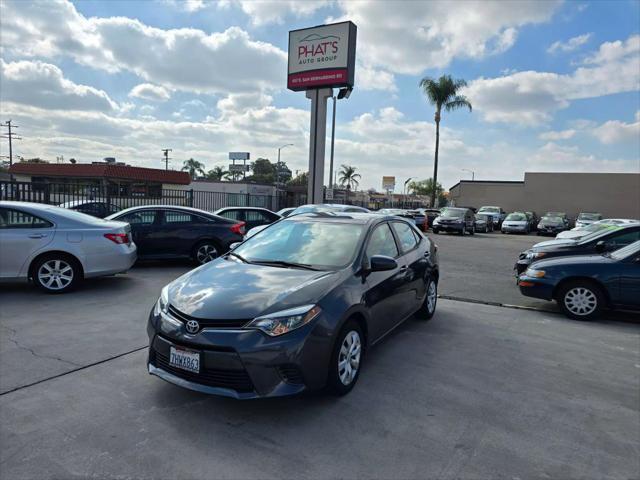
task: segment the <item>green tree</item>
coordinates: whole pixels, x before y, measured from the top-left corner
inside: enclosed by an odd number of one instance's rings
[[[199,175],[197,174],[204,175],[205,173],[204,168],[204,164],[191,158],[184,161],[183,164],[182,171],[187,171],[192,179],[194,179]]]
[[[355,186],[356,190],[359,185],[359,181],[361,178],[360,174],[356,173],[357,167],[352,166],[343,164],[338,174],[338,180],[342,186],[346,185],[347,191],[347,202],[349,199],[350,192]]]
[[[276,178],[276,165],[270,162],[269,159],[263,158],[259,158],[252,162],[251,165],[252,175],[247,178],[248,180],[259,183],[271,184],[275,182]]]
[[[417,181],[410,182],[408,186],[408,191],[418,195],[428,196],[432,198],[437,197],[438,199],[438,205],[441,206],[447,201],[445,194],[444,189],[440,183],[435,183],[436,186],[434,190],[434,184],[433,177],[425,180]]]
[[[295,177],[288,181],[288,185],[295,186],[307,186],[308,184],[308,172],[304,172],[302,173],[301,173]]]
[[[462,79],[454,79],[449,75],[443,75],[437,80],[430,77],[424,77],[420,82],[420,87],[430,103],[436,107],[434,118],[436,123],[436,140],[434,162],[434,170],[433,179],[436,184],[437,182],[439,143],[439,129],[442,110],[451,111],[461,108],[468,108],[471,113],[472,107],[470,102],[464,95],[460,95],[459,91],[466,86],[466,81]],[[436,190],[432,188],[431,197],[431,205],[435,206]]]
[[[205,177],[210,180],[220,181],[225,177],[228,172],[224,170],[224,168],[220,166],[215,166],[214,168],[210,170],[206,173]]]

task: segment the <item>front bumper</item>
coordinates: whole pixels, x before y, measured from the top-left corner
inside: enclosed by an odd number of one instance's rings
[[[553,300],[553,295],[554,285],[543,279],[537,278],[532,278],[525,275],[520,275],[518,279],[518,284],[521,294],[530,297],[548,300]]]
[[[528,227],[524,226],[508,226],[503,224],[501,228],[502,232],[513,233],[525,233]]]
[[[555,235],[561,232],[565,230],[561,228],[551,227],[538,227],[537,232],[540,235]]]
[[[456,232],[458,233],[463,231],[463,225],[465,224],[445,224],[439,223],[434,225],[431,227],[435,230],[447,232]]]
[[[205,393],[244,399],[293,395],[309,389],[314,390],[323,387],[326,382],[332,347],[332,338],[325,329],[322,314],[307,325],[279,337],[271,337],[257,330],[205,328],[195,335],[188,335],[183,326],[176,326],[160,321],[160,317],[155,317],[152,310],[148,324],[149,347],[148,372],[181,387]],[[200,374],[192,373],[170,366],[168,360],[171,346],[186,348],[200,352]]]

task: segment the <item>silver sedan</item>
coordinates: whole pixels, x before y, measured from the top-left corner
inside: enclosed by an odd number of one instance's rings
[[[23,202],[0,201],[0,281],[32,280],[39,288],[51,293],[60,293],[70,290],[86,278],[124,273],[135,263],[137,257],[136,246],[131,240],[129,223],[114,221],[107,221],[74,211],[54,206]]]

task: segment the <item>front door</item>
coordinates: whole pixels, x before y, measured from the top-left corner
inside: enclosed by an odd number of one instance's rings
[[[420,239],[411,226],[403,222],[392,222],[393,229],[396,235],[401,252],[403,264],[407,266],[404,278],[405,283],[401,290],[401,296],[402,298],[401,307],[402,318],[404,318],[417,310],[426,294],[425,276],[428,265],[427,259],[424,255],[423,249],[418,247]]]
[[[16,278],[25,273],[25,269],[28,268],[27,260],[52,241],[55,234],[55,226],[51,223],[36,216],[18,209],[0,207],[0,277],[7,279]]]

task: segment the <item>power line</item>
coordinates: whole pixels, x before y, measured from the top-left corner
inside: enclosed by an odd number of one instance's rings
[[[164,157],[165,167],[167,171],[170,158],[169,156],[169,152],[173,150],[171,149],[162,149],[165,159]]]

